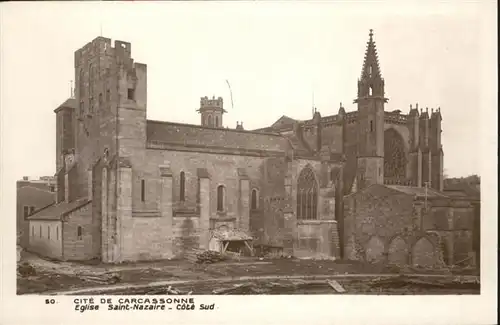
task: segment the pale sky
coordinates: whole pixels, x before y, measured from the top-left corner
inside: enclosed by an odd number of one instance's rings
[[[369,4],[256,2],[121,3],[2,3],[1,18],[1,49],[2,166],[14,168],[8,176],[19,180],[23,175],[36,176],[53,175],[55,171],[55,114],[53,110],[70,96],[70,80],[74,80],[73,52],[101,34],[109,38],[131,42],[134,61],[148,64],[148,119],[199,124],[200,118],[196,110],[201,96],[223,96],[227,113],[224,118],[224,125],[234,128],[237,121],[243,121],[246,130],[268,126],[283,115],[299,119],[310,119],[313,94],[316,107],[323,116],[336,114],[341,101],[348,112],[356,110],[353,100],[357,93],[357,79],[360,75],[369,29],[373,29],[382,73],[386,83],[386,95],[390,98],[385,110],[400,109],[407,114],[410,104],[420,103],[418,107],[441,108],[443,123],[444,169],[449,176],[464,176],[480,173],[481,165],[481,113],[495,111],[496,99],[485,93],[485,88],[496,83],[496,74],[486,75],[493,68],[491,59],[496,50],[490,44],[495,36],[491,33],[492,1],[480,1],[476,4],[454,1],[447,4],[443,2],[427,5],[403,5],[399,2]],[[226,80],[230,82],[233,94],[233,109]]]

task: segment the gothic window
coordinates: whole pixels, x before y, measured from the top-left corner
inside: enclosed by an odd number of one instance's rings
[[[59,235],[58,237],[59,230],[58,232],[59,229],[57,225],[56,230],[56,240],[59,240]]]
[[[39,229],[39,237],[42,238],[42,227],[40,224]]]
[[[217,211],[221,212],[224,211],[225,195],[225,189],[223,185],[219,185],[217,188]]]
[[[212,124],[212,116],[210,115],[208,115],[208,124],[207,122],[208,126],[210,126],[211,128]]]
[[[218,127],[219,125],[219,118],[217,115],[215,118],[215,126]]]
[[[372,96],[373,91],[373,87],[371,86],[370,85],[368,91],[369,89],[369,96]]]
[[[297,187],[297,219],[307,219],[312,220],[317,219],[318,185],[315,178],[313,170],[309,167],[305,167],[301,172],[299,176]]]
[[[77,239],[80,240],[82,239],[82,228],[83,227],[79,226],[77,228]]]
[[[186,173],[182,172],[180,174],[180,201],[185,201],[185,174]]]
[[[35,234],[34,229],[34,226],[32,226],[32,238]]]
[[[406,178],[406,161],[405,148],[404,144],[403,139],[399,133],[392,128],[390,128],[384,132],[384,177],[389,178]]]
[[[373,132],[373,121],[370,121],[370,132]]]
[[[258,193],[256,189],[253,189],[251,195],[251,209],[254,210],[258,208]]]
[[[47,231],[49,241],[50,239],[50,226],[47,226]]]

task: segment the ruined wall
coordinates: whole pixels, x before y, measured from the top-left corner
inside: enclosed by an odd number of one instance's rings
[[[419,218],[414,208],[413,197],[390,189],[382,185],[372,185],[364,190],[346,197],[344,201],[345,205],[345,232],[346,240],[345,255],[347,259],[362,260],[373,262],[409,263],[430,266],[442,265],[441,238],[437,235],[427,233],[419,229]]]
[[[57,220],[31,220],[29,223],[29,240],[30,250],[40,255],[62,260],[62,242],[63,244],[61,233],[62,228],[61,225],[61,221]]]

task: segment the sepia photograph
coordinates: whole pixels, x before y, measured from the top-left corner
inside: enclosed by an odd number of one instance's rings
[[[15,277],[16,297],[44,297],[45,304],[57,304],[68,295],[71,311],[88,312],[99,310],[217,310],[218,304],[192,297],[227,295],[260,296],[285,295],[370,296],[480,296],[483,289],[484,228],[496,229],[495,211],[484,219],[484,197],[495,198],[496,192],[485,193],[484,178],[496,178],[496,168],[485,175],[484,141],[496,141],[496,131],[487,139],[481,117],[497,110],[496,100],[484,91],[486,58],[496,58],[481,16],[494,2],[425,5],[381,9],[372,4],[282,2],[188,2],[140,4],[133,2],[98,2],[2,4],[2,27],[23,26],[2,32],[2,168],[2,188],[14,193],[2,203],[3,219],[8,219],[15,244],[3,249],[15,252],[16,260],[8,265]],[[12,214],[3,212],[5,202],[12,205]]]

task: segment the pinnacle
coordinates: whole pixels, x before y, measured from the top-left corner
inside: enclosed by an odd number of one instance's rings
[[[374,30],[370,29],[369,37],[369,41],[367,42],[367,46],[364,58],[362,71],[361,80],[369,77],[377,77],[381,78],[380,67],[379,68],[378,56],[376,46],[373,40],[373,31]]]

